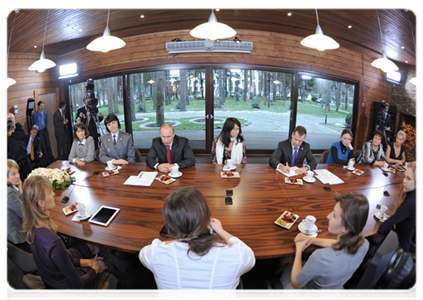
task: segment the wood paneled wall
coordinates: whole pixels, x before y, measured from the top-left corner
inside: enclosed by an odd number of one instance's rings
[[[7,113],[12,112],[13,114],[13,106],[17,104],[18,106],[18,112],[15,116],[16,121],[22,124],[27,132],[28,132],[26,121],[26,114],[27,98],[35,98],[37,101],[37,95],[51,91],[56,91],[59,87],[59,82],[57,78],[56,70],[55,68],[47,70],[43,73],[39,73],[35,71],[28,71],[28,67],[34,62],[40,58],[40,54],[10,53],[9,55],[8,68],[8,75],[18,82],[14,85],[9,87],[7,91]],[[47,58],[55,60],[50,57]]]
[[[355,80],[360,82],[359,110],[355,142],[356,149],[360,149],[369,138],[372,111],[372,102],[384,100],[391,104],[392,86],[384,81],[382,72],[369,64],[378,56],[371,57],[362,53],[343,47],[333,50],[323,52],[303,47],[300,43],[302,38],[286,34],[249,30],[237,30],[237,36],[244,41],[250,41],[254,42],[254,48],[250,54],[234,53],[200,53],[168,54],[165,48],[165,43],[177,38],[188,40],[192,39],[188,31],[172,31],[133,37],[125,39],[126,44],[124,48],[106,53],[92,52],[85,49],[78,50],[58,58],[56,62],[60,64],[71,62],[80,62],[82,69],[82,77],[133,69],[162,65],[194,63],[218,63],[249,64],[264,66],[273,66],[285,68],[292,68],[328,74]],[[21,96],[25,102],[30,90],[27,82],[21,87],[19,83],[8,90],[8,107],[12,107]],[[32,81],[42,86],[59,86],[58,80],[54,80],[52,75],[38,75],[26,76],[28,70],[21,75],[25,81]],[[11,69],[16,68],[9,59],[9,72],[12,77]],[[32,61],[32,55],[27,67]],[[12,57],[20,57],[16,54]]]

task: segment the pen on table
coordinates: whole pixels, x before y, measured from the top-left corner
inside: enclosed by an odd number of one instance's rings
[[[139,178],[140,180],[143,174],[143,172],[140,172]]]

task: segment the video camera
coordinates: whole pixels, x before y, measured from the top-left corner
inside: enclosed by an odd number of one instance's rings
[[[380,107],[379,111],[377,116],[376,129],[384,131],[387,130],[389,130],[389,128],[387,128],[385,118],[385,112],[387,105],[388,104],[384,101],[382,101]]]
[[[86,97],[87,95],[89,100],[88,100],[87,104],[91,113],[97,114],[98,113],[98,109],[97,107],[98,103],[98,99],[95,97],[94,88],[94,83],[92,79],[90,77],[87,81],[86,90]]]

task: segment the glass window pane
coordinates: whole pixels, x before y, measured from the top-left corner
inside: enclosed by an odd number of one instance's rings
[[[333,142],[340,140],[340,136],[343,129],[347,127],[351,129],[351,124],[354,99],[354,85],[342,82],[304,75],[299,75],[298,84],[298,89],[297,116],[296,125],[303,125],[307,130],[307,136],[306,141],[310,144],[312,149],[320,149],[324,150],[329,149]]]
[[[133,74],[129,75],[129,91],[131,110],[131,118],[134,141],[135,148],[144,149],[149,149],[152,143],[152,139],[160,136],[159,133],[160,126],[165,123],[169,123],[173,125],[177,135],[185,137],[189,139],[190,145],[193,149],[205,149],[205,69],[190,69],[188,70],[179,70],[148,72]]]
[[[291,108],[291,98],[292,74],[279,72],[255,70],[225,69],[216,69],[214,72],[214,137],[217,137],[220,133],[226,118],[231,117],[237,118],[241,123],[242,132],[247,144],[247,149],[259,149],[274,150],[280,140],[284,140],[288,137]]]

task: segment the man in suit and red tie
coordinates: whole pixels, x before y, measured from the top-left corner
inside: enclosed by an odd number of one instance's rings
[[[180,169],[194,166],[196,162],[194,154],[188,142],[187,138],[177,136],[172,125],[168,124],[161,125],[160,133],[160,137],[153,139],[152,145],[146,157],[146,163],[149,167],[166,173],[170,172],[173,165],[177,165]]]
[[[102,122],[104,118],[104,113],[100,112],[96,115],[91,114],[90,109],[88,104],[89,98],[89,94],[87,94],[84,99],[83,102],[84,102],[84,106],[78,109],[77,114],[76,122],[80,122],[84,123],[90,134],[93,137],[96,151],[98,149],[99,139],[99,135],[95,119],[98,119],[98,122]]]
[[[306,129],[302,126],[297,126],[294,130],[291,136],[291,139],[286,140],[279,143],[277,148],[270,157],[269,162],[270,166],[275,169],[279,169],[285,173],[289,173],[290,169],[289,164],[303,164],[304,159],[306,159],[308,165],[304,167],[299,168],[296,172],[298,174],[302,174],[308,171],[316,168],[317,164],[310,149],[310,145],[303,140],[306,138],[307,133]]]
[[[53,116],[53,121],[55,128],[55,133],[57,144],[57,150],[58,154],[57,158],[58,160],[63,159],[67,160],[68,158],[67,140],[66,135],[66,127],[68,123],[69,120],[65,118],[65,113],[66,105],[63,101],[59,103],[59,108],[55,113]]]

